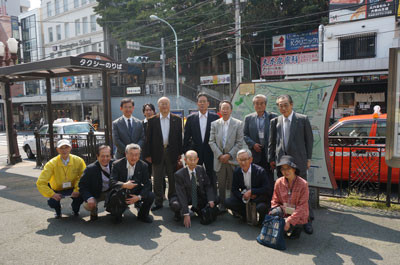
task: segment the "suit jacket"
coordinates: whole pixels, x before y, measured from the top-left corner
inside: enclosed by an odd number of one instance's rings
[[[253,147],[256,143],[260,144],[260,141],[258,133],[257,116],[257,112],[255,112],[250,114],[245,117],[244,130],[244,140],[251,151],[253,156],[253,160],[256,164],[261,161],[261,153],[256,152]],[[268,156],[268,144],[269,136],[270,120],[278,116],[275,113],[265,112],[266,117],[264,127],[264,143],[263,147],[265,152],[265,155]]]
[[[145,139],[145,136],[142,122],[136,118],[132,116],[132,122],[133,132],[130,136],[129,131],[123,116],[113,121],[112,128],[112,137],[114,145],[117,147],[116,158],[119,159],[125,156],[125,146],[131,143],[135,143],[139,145],[143,148]]]
[[[143,198],[146,198],[151,190],[151,183],[149,178],[147,165],[144,161],[140,160],[136,163],[134,174],[132,180],[138,184],[138,188],[139,192],[135,195],[139,195]],[[127,180],[128,171],[127,168],[127,160],[125,157],[114,162],[112,168],[110,179],[110,186],[112,189],[116,188],[120,188]]]
[[[231,158],[229,163],[233,165],[238,165],[236,158],[237,153],[243,146],[243,123],[239,120],[232,117],[229,125],[226,140],[225,149],[224,151],[223,144],[223,123],[224,125],[223,117],[211,123],[211,127],[209,144],[214,154],[214,170],[219,171],[221,167],[221,163],[218,159],[218,157],[224,154],[230,154]]]
[[[178,200],[181,205],[181,210],[182,214],[186,214],[189,213],[188,206],[192,199],[192,195],[191,180],[189,175],[189,171],[187,167],[184,167],[175,172],[175,182],[176,192]],[[215,197],[211,183],[209,178],[206,173],[205,169],[201,166],[197,165],[195,169],[198,186],[198,193],[199,191],[198,197],[207,198],[207,201],[215,201]]]
[[[252,194],[257,195],[255,202],[263,202],[270,203],[272,196],[273,187],[274,183],[271,183],[269,179],[265,170],[261,167],[255,164],[251,164],[251,188]],[[244,179],[242,170],[239,166],[233,173],[232,186],[232,190],[231,188],[232,195],[241,201],[242,200],[242,196],[241,192],[246,189],[247,189],[244,183]]]
[[[213,161],[213,153],[210,147],[209,142],[211,126],[211,123],[216,120],[220,117],[218,115],[212,112],[208,112],[206,129],[205,133],[204,142],[203,142],[201,135],[199,116],[199,112],[195,112],[187,117],[187,118],[184,130],[183,151],[185,154],[189,150],[195,150],[198,154],[199,160],[198,164],[202,165],[205,160]]]
[[[152,164],[160,164],[161,162],[164,150],[163,144],[163,140],[160,121],[160,112],[158,114],[152,117],[148,121],[148,125],[146,137],[146,141],[144,151],[144,157],[152,157]],[[171,162],[176,162],[179,156],[183,153],[182,140],[182,121],[180,117],[174,114],[170,113],[170,127],[168,143],[168,151],[170,156]]]
[[[102,192],[103,183],[102,176],[102,172],[101,167],[99,161],[95,161],[95,162],[87,166],[85,170],[84,171],[79,183],[79,191],[84,201],[87,201],[90,197],[99,198]],[[111,173],[113,160],[112,159],[109,163],[110,174]]]
[[[307,160],[312,158],[313,140],[313,135],[311,126],[307,116],[302,114],[294,113],[290,128],[290,134],[288,144],[288,150],[285,150],[282,130],[284,121],[283,115],[273,119],[270,126],[269,152],[268,159],[269,162],[276,161],[274,162],[279,163],[280,159],[283,155],[289,155],[294,158],[299,169],[301,177],[306,177],[307,165]]]

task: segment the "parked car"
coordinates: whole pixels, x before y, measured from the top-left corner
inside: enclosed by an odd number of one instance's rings
[[[345,117],[339,120],[330,127],[328,133],[329,137],[329,147],[331,164],[334,171],[334,175],[336,180],[348,181],[351,174],[351,181],[368,182],[376,182],[387,183],[387,177],[388,167],[385,161],[385,139],[368,139],[368,137],[386,137],[386,114],[373,114],[369,115],[358,115]],[[399,183],[399,169],[392,169],[392,183]]]
[[[53,129],[55,145],[58,140],[62,137],[63,138],[70,139],[73,149],[78,148],[86,144],[86,137],[88,133],[92,130],[96,136],[104,136],[104,132],[97,132],[92,125],[88,122],[75,122],[70,119],[56,119],[53,124]],[[25,140],[23,144],[23,148],[26,153],[28,158],[34,158],[37,153],[36,146],[36,141],[35,137],[30,137]],[[49,141],[48,137],[44,137],[44,135],[48,134],[48,124],[44,124],[39,130],[39,136],[40,134],[42,148],[49,148]]]

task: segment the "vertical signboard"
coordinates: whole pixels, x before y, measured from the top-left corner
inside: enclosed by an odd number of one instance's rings
[[[18,40],[20,39],[19,30],[19,26],[18,17],[16,16],[11,16],[11,23],[12,33],[12,37]]]
[[[385,159],[387,164],[392,167],[400,168],[400,48],[391,48],[389,56],[389,69],[388,92],[387,117],[386,148]]]

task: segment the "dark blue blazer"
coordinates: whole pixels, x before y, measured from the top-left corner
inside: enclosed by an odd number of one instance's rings
[[[84,201],[87,201],[90,197],[99,198],[100,196],[102,191],[103,183],[101,171],[101,167],[99,161],[95,161],[95,162],[88,165],[84,171],[79,183],[79,191]],[[111,174],[113,160],[112,159],[109,163],[110,172]]]
[[[272,197],[273,185],[270,181],[265,170],[261,167],[255,164],[251,164],[251,186],[252,194],[258,197],[253,201],[258,202],[263,202],[270,203]],[[241,192],[247,188],[244,183],[244,179],[243,175],[242,170],[239,166],[233,173],[232,187],[231,191],[233,196],[242,201],[242,196]]]
[[[185,154],[189,150],[195,150],[198,154],[199,160],[198,164],[202,165],[204,160],[209,160],[212,164],[213,158],[213,153],[209,145],[210,132],[211,128],[211,122],[212,122],[220,118],[217,114],[209,111],[208,113],[206,130],[204,140],[204,142],[202,141],[200,128],[199,117],[199,113],[197,110],[196,112],[188,116],[187,119],[184,130],[184,139],[183,148]]]

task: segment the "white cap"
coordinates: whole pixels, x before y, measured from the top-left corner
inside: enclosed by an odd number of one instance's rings
[[[71,147],[71,144],[69,140],[65,139],[60,139],[62,140],[59,140],[57,144],[57,148],[61,148],[59,147],[66,145],[70,147]]]

